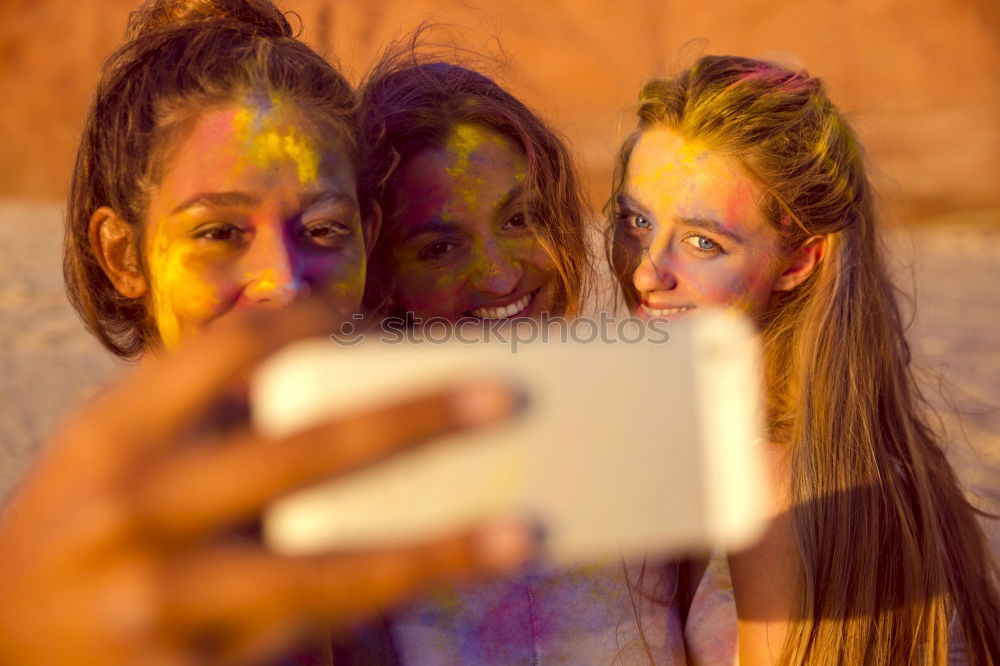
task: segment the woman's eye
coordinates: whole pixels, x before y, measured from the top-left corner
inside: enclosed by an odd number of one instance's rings
[[[229,224],[223,224],[209,227],[197,232],[196,237],[214,241],[230,241],[236,239],[244,233],[243,229],[235,225]]]
[[[703,252],[715,253],[721,251],[722,249],[720,245],[714,241],[706,237],[697,235],[693,235],[686,238],[685,241],[697,249]]]
[[[418,256],[421,260],[430,261],[441,259],[451,251],[457,244],[447,241],[437,241],[426,246],[419,252]]]
[[[528,223],[526,215],[522,213],[519,213],[514,215],[507,221],[506,226],[510,228],[523,228],[527,227]]]
[[[652,223],[650,219],[642,215],[636,214],[627,211],[623,211],[618,214],[618,219],[619,223],[626,233],[633,235],[645,235],[646,232],[650,231],[652,227]]]
[[[337,240],[350,234],[350,229],[344,225],[340,223],[332,221],[324,221],[311,224],[305,227],[302,232],[303,236],[319,244],[329,244]]]

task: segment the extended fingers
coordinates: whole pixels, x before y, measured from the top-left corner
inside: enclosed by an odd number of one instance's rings
[[[363,553],[287,558],[254,548],[220,548],[188,559],[172,576],[166,608],[167,622],[200,649],[216,650],[220,656],[239,654],[241,658],[265,656],[245,653],[249,646],[262,644],[273,650],[284,636],[290,639],[313,628],[349,625],[434,583],[477,573],[502,573],[522,563],[532,552],[534,545],[531,529],[517,521],[502,521],[489,526],[423,544]]]
[[[270,441],[249,435],[242,441],[231,442],[225,446],[195,450],[173,460],[165,461],[153,475],[145,477],[138,488],[136,506],[142,519],[155,530],[174,538],[186,537],[254,516],[268,502],[294,489],[325,478],[342,475],[416,445],[453,432],[502,419],[516,411],[520,403],[516,394],[504,385],[486,380],[372,409],[304,430],[285,439]]]
[[[203,334],[195,337],[171,353],[158,358],[146,358],[136,373],[102,396],[71,424],[74,431],[93,433],[90,439],[103,439],[103,450],[120,457],[123,450],[138,455],[163,444],[209,407],[231,382],[278,348],[298,338],[328,332],[338,320],[338,314],[322,302],[309,299],[279,312],[261,311],[245,311],[219,322]]]

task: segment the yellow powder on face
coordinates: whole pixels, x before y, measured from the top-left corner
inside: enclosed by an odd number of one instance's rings
[[[451,135],[446,142],[445,149],[454,156],[454,166],[445,168],[446,173],[456,180],[456,193],[470,206],[474,206],[480,190],[486,183],[484,179],[467,174],[471,154],[486,142],[486,137],[481,129],[473,125],[465,124],[459,124],[454,127]],[[501,137],[495,136],[493,141],[497,141]]]
[[[667,207],[680,192],[689,191],[698,184],[711,177],[715,171],[708,159],[712,154],[708,147],[700,141],[689,141],[668,130],[654,129],[643,134],[641,147],[634,152],[629,164],[628,176],[631,187],[644,193],[648,201]]]
[[[153,317],[165,348],[172,349],[177,346],[183,335],[180,318],[181,313],[191,315],[193,319],[209,317],[218,305],[219,297],[217,286],[205,280],[200,271],[188,265],[188,251],[182,248],[172,248],[168,235],[159,230],[156,234],[150,254],[149,268],[151,277]]]
[[[270,109],[266,111],[256,108],[241,108],[234,117],[233,122],[235,132],[238,140],[243,143],[246,161],[251,165],[262,169],[271,168],[283,161],[293,162],[296,166],[297,176],[301,184],[313,184],[317,179],[319,164],[319,154],[313,140],[301,132],[297,126],[279,122],[281,103],[279,98],[272,98]]]
[[[273,269],[269,268],[262,271],[257,283],[257,289],[261,292],[271,292],[276,290],[277,286],[276,271]]]
[[[685,166],[692,165],[707,155],[708,151],[700,142],[694,141],[695,142],[684,141],[678,149],[678,153],[680,158],[680,165]]]
[[[457,189],[458,193],[469,206],[474,206],[478,197],[479,191],[486,183],[485,179],[479,178],[464,177],[458,180],[461,184]]]
[[[455,156],[455,166],[446,169],[447,173],[454,177],[458,177],[468,169],[470,154],[485,142],[485,138],[479,128],[466,124],[458,124],[454,128],[446,143],[445,149]]]
[[[343,276],[329,284],[324,291],[325,294],[337,303],[351,303],[356,301],[363,295],[366,278],[366,268],[363,262],[354,270],[345,272]]]
[[[521,153],[520,149],[512,145],[511,140],[504,136],[493,132],[492,137],[492,142],[496,145],[507,150],[513,148],[516,152]],[[526,178],[526,171],[523,159],[518,159],[514,177],[519,184],[523,184]]]

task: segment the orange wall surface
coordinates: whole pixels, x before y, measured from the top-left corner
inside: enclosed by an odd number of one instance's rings
[[[341,63],[347,76],[357,81],[380,48],[426,20],[449,26],[433,32],[434,41],[450,41],[482,55],[488,71],[550,120],[570,140],[587,172],[592,202],[599,205],[608,194],[611,167],[617,142],[634,126],[629,107],[645,78],[675,71],[703,52],[760,56],[808,69],[828,82],[833,98],[849,114],[868,148],[878,186],[904,215],[947,209],[1000,205],[1000,4],[993,0],[808,0],[785,2],[747,1],[593,0],[283,0],[281,6],[300,15],[304,40]],[[138,4],[131,0],[0,0],[0,197],[63,199],[82,122],[102,61],[119,42],[129,12]]]

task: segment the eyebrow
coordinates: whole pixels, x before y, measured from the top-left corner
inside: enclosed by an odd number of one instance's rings
[[[618,207],[636,211],[651,216],[648,210],[636,200],[627,194],[620,194],[617,198],[617,203]]]
[[[338,190],[322,190],[308,195],[303,198],[301,205],[302,209],[307,209],[319,203],[328,203],[347,206],[357,209],[359,206],[355,198],[351,195]]]
[[[507,207],[524,193],[525,188],[523,183],[519,183],[509,190],[495,206],[495,210],[501,211]]]
[[[229,207],[253,205],[260,200],[256,197],[244,192],[233,191],[231,192],[202,192],[191,196],[173,209],[170,214],[176,214],[196,206],[213,207]]]
[[[170,214],[176,214],[194,207],[229,207],[250,206],[259,202],[259,198],[249,193],[236,191],[228,192],[202,192],[191,196],[172,210]],[[324,190],[308,194],[302,199],[301,204],[302,209],[306,209],[319,203],[330,203],[350,206],[356,209],[358,205],[354,197],[338,190]]]
[[[424,222],[411,226],[402,237],[401,242],[405,242],[416,236],[425,233],[456,233],[460,231],[460,227],[456,223],[447,222],[435,215]]]
[[[725,226],[720,222],[714,219],[701,217],[682,217],[677,219],[678,222],[685,225],[702,229],[724,236],[739,243],[745,243],[746,239],[741,235]],[[633,210],[647,216],[653,215],[642,205],[630,196],[626,194],[622,194],[617,197],[618,207],[626,209]]]
[[[745,243],[744,237],[728,228],[718,221],[710,218],[679,218],[679,222],[686,225],[710,231],[720,235],[725,236],[739,243]]]

